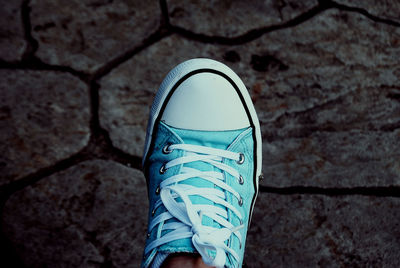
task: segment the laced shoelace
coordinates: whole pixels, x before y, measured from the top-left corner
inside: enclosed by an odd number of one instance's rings
[[[224,170],[239,181],[243,179],[237,170],[223,163],[223,159],[230,159],[241,163],[244,159],[243,154],[208,147],[186,144],[174,144],[164,148],[164,152],[168,153],[174,150],[185,150],[187,155],[171,160],[161,168],[160,173],[164,173],[168,169],[178,165],[201,161],[216,167],[221,171],[202,171],[192,168],[183,166],[180,173],[163,180],[157,189],[161,197],[155,204],[152,214],[163,204],[167,211],[153,218],[149,225],[149,231],[161,224],[158,234],[159,237],[147,245],[145,249],[145,254],[162,245],[180,239],[191,238],[194,246],[200,254],[207,265],[221,267],[225,265],[227,253],[239,262],[239,255],[224,243],[234,234],[238,238],[241,248],[242,238],[239,229],[244,228],[242,215],[233,205],[226,201],[225,191],[236,197],[240,206],[244,203],[237,191],[224,182]],[[180,183],[195,176],[208,181],[219,187],[213,188],[202,188]],[[220,206],[205,204],[193,204],[189,196],[200,196],[207,199]],[[202,216],[207,216],[219,224],[220,228],[202,225]],[[232,211],[239,219],[241,225],[235,226],[227,220],[228,216],[228,210]],[[177,218],[176,222],[165,223],[168,219]],[[161,236],[161,231],[170,231]],[[179,197],[181,202],[176,201]]]

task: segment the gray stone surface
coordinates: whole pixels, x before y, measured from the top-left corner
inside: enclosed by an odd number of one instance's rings
[[[262,1],[258,0],[242,1],[231,1],[227,0],[221,1],[216,0],[206,1],[168,0],[168,5],[171,23],[184,28],[199,33],[232,37],[233,36],[238,36],[245,33],[250,30],[285,22],[308,10],[317,5],[318,0],[296,1],[292,0],[286,1],[274,0]]]
[[[137,0],[133,1],[81,0],[67,1],[41,0],[33,0],[31,4],[32,10],[31,16],[33,29],[33,37],[39,41],[37,56],[47,63],[70,66],[76,69],[88,71],[93,71],[115,57],[136,46],[146,37],[156,30],[159,23],[160,13],[158,1],[145,1]]]
[[[117,57],[123,61],[99,81],[85,83],[68,73],[69,68],[53,68],[65,71],[49,71],[53,66],[35,65],[35,60],[1,67],[0,77],[0,200],[16,188],[23,188],[12,194],[5,204],[1,219],[0,249],[8,259],[20,258],[26,267],[138,267],[141,259],[146,230],[147,197],[145,180],[141,172],[111,161],[140,162],[134,156],[141,156],[149,108],[159,84],[170,69],[181,62],[194,57],[209,57],[227,63],[242,77],[254,101],[262,126],[264,186],[281,187],[299,186],[320,194],[260,194],[249,233],[245,262],[246,267],[399,267],[400,247],[399,218],[400,198],[375,197],[398,191],[400,184],[400,44],[400,28],[386,23],[377,23],[356,12],[347,12],[331,9],[309,18],[303,23],[271,32],[243,45],[222,46],[186,39],[176,34],[170,34],[134,55],[124,53],[138,45],[159,27],[160,19],[160,1],[96,0],[73,1],[29,0],[24,11],[26,26],[32,21],[32,34],[39,46],[36,54],[43,62],[72,68],[87,73],[92,73]],[[195,1],[167,0],[171,23],[196,33],[229,37],[240,36],[252,29],[284,23],[315,6],[319,1],[270,0],[266,1]],[[0,14],[0,60],[19,61],[26,47],[22,26],[21,0],[4,2]],[[400,9],[398,1],[357,0],[335,0],[340,3],[367,10],[370,14],[399,22]],[[66,169],[54,164],[81,150],[88,142],[91,133],[94,137],[82,156],[104,157],[77,164]],[[100,125],[110,134],[113,145],[130,155],[111,148],[96,124],[96,120],[91,121],[93,133],[89,129],[90,111],[98,108]],[[54,173],[33,183],[26,180],[15,181],[46,167]],[[99,108],[96,95],[89,93],[88,84],[93,85],[99,82]],[[349,195],[326,196],[324,192],[345,193]],[[346,191],[334,187],[361,187]],[[5,242],[1,235],[5,235],[12,245]],[[370,196],[350,195],[355,192]]]
[[[400,2],[395,0],[396,1],[390,0],[335,0],[335,2],[353,7],[356,7],[364,9],[373,15],[378,16],[382,18],[389,19],[400,22]]]
[[[26,45],[24,38],[24,31],[22,23],[21,8],[22,0],[15,0],[13,1],[2,1],[1,5],[0,14],[0,59],[7,61],[15,61],[20,60],[24,52]]]
[[[264,179],[261,184],[278,187],[299,186],[333,187],[384,186],[400,186],[400,145],[399,141],[400,129],[392,132],[378,131],[341,130],[335,131],[316,131],[306,137],[298,138],[287,138],[269,143],[265,143],[263,147],[264,163]]]
[[[3,217],[4,225],[3,230],[13,243],[19,255],[27,267],[139,267],[142,256],[147,225],[147,201],[146,182],[141,172],[116,163],[100,160],[94,160],[81,163],[42,180],[14,194],[5,205]]]
[[[398,99],[400,92],[400,71],[397,60],[400,56],[400,47],[396,45],[400,34],[399,28],[375,23],[361,15],[330,10],[298,26],[271,33],[247,44],[234,47],[202,44],[173,36],[164,39],[135,56],[115,69],[101,81],[100,102],[100,118],[102,126],[108,130],[115,145],[125,151],[141,156],[149,107],[157,88],[168,71],[181,61],[194,57],[209,57],[223,61],[233,68],[242,78],[249,89],[256,106],[261,123],[264,141],[264,172],[266,176],[265,184],[279,186],[300,185],[331,186],[391,185],[400,183],[398,143],[397,139],[400,120],[400,103]]]
[[[0,185],[16,180],[40,169],[51,165],[75,153],[85,146],[89,138],[89,96],[87,86],[76,78],[68,74],[46,71],[0,70],[0,181]]]
[[[247,267],[400,267],[400,231],[398,219],[400,215],[400,200],[396,198],[386,198],[355,196],[343,196],[329,197],[318,195],[294,195],[288,196],[272,194],[261,194],[256,204],[251,228],[248,235],[245,260]]]
[[[258,56],[266,55],[271,59],[254,66],[259,69],[266,64],[267,66],[250,85],[262,125],[264,141],[264,171],[267,179],[263,183],[282,186],[295,185],[344,186],[369,185],[391,185],[400,183],[399,168],[398,138],[400,118],[399,85],[400,72],[396,59],[400,57],[400,47],[396,44],[400,34],[399,28],[374,23],[362,16],[331,10],[297,27],[271,34],[255,42],[261,49],[251,52]],[[274,165],[276,160],[281,161],[279,167]]]

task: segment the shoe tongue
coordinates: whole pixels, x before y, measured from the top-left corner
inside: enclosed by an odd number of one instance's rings
[[[185,144],[197,145],[226,150],[231,143],[235,140],[238,135],[244,131],[244,129],[227,131],[206,131],[190,130],[175,128],[170,128],[182,139]],[[184,164],[184,167],[194,168],[201,171],[221,171],[209,163],[197,161],[195,162]],[[196,178],[187,179],[184,183],[192,185],[198,187],[214,188],[214,184],[206,180],[195,177]],[[191,197],[192,201],[197,201],[203,203],[211,204],[213,203],[201,197]]]
[[[245,129],[234,130],[226,131],[208,131],[188,130],[175,128],[171,128],[184,142],[186,144],[198,145],[225,150]],[[194,177],[186,180],[183,183],[202,188],[215,188],[214,183],[198,177]],[[205,162],[198,161],[195,162],[184,164],[184,167],[188,167],[196,169],[202,171],[215,171],[219,172],[220,170],[212,165]],[[202,204],[215,205],[212,201],[200,196],[189,196],[193,204]],[[215,225],[211,219],[207,217],[203,217],[202,223],[205,225]]]

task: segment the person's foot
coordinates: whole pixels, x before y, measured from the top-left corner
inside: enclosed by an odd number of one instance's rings
[[[177,253],[188,253],[199,254],[207,265],[219,267],[242,267],[246,235],[258,190],[258,180],[261,173],[261,138],[259,122],[253,104],[245,86],[238,76],[224,64],[208,59],[192,59],[177,66],[169,73],[160,86],[152,106],[149,119],[143,159],[143,168],[147,180],[150,205],[148,231],[142,267],[159,267],[169,255]]]

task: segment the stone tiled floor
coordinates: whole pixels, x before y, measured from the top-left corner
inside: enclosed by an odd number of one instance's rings
[[[242,77],[254,101],[261,123],[263,138],[263,171],[265,175],[249,233],[245,262],[245,267],[400,267],[400,1],[314,0],[186,1],[48,0],[2,1],[0,21],[0,184],[2,229],[0,253],[12,267],[138,267],[145,237],[147,205],[145,180],[139,169],[149,107],[159,84],[169,69],[185,59],[196,57],[210,57],[228,64]]]

